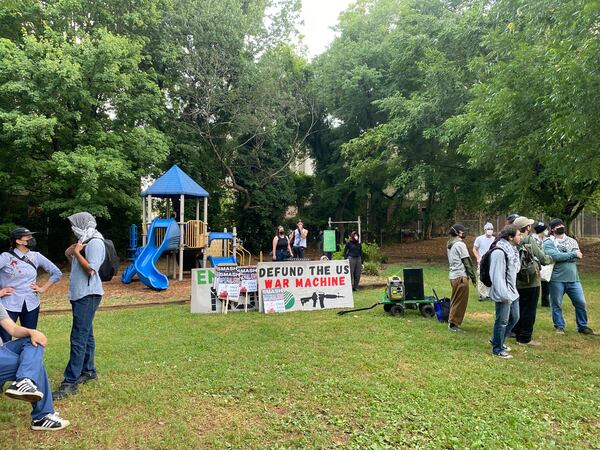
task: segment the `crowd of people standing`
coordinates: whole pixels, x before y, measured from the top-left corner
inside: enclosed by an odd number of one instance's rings
[[[566,224],[560,219],[554,219],[547,224],[513,214],[507,216],[504,228],[494,237],[494,226],[489,222],[484,225],[484,234],[476,238],[472,250],[476,258],[477,269],[473,264],[464,241],[468,230],[461,224],[454,224],[448,231],[450,238],[447,245],[449,272],[452,293],[448,327],[450,331],[464,332],[462,326],[469,297],[469,280],[478,289],[479,301],[489,299],[495,302],[495,320],[490,340],[493,355],[506,359],[512,358],[511,349],[505,344],[507,336],[514,337],[517,345],[537,347],[543,345],[533,337],[538,301],[541,293],[543,306],[551,307],[553,324],[557,334],[564,335],[566,325],[562,310],[562,302],[565,294],[569,297],[575,309],[576,327],[578,332],[585,335],[597,335],[588,325],[587,306],[576,263],[583,258],[577,241],[566,234]],[[488,286],[484,282],[484,278],[489,280]]]

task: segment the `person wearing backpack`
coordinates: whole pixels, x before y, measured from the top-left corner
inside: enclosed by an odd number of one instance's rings
[[[588,325],[586,301],[578,274],[577,261],[583,257],[576,240],[566,235],[566,225],[561,219],[553,219],[549,224],[551,238],[544,241],[544,251],[555,260],[555,265],[549,282],[550,300],[552,311],[552,317],[556,333],[561,335],[565,335],[565,322],[562,312],[562,301],[564,294],[568,295],[575,309],[575,314],[577,329],[579,333],[587,335],[597,335]]]
[[[515,334],[516,342],[520,345],[538,346],[542,345],[538,341],[532,340],[533,330],[535,323],[538,299],[539,297],[541,281],[540,274],[541,265],[553,264],[553,259],[549,256],[545,254],[531,235],[531,226],[536,222],[521,215],[514,221],[514,225],[521,231],[521,241],[518,247],[520,258],[521,268],[517,275],[516,285],[519,296],[519,320],[515,325],[511,331]]]
[[[465,332],[460,326],[462,324],[468,303],[469,291],[468,279],[470,278],[475,287],[477,284],[476,273],[466,245],[463,241],[466,237],[467,229],[461,224],[454,224],[449,230],[450,239],[447,244],[447,252],[449,263],[449,279],[452,287],[451,302],[448,324],[448,330],[455,332]]]
[[[30,329],[36,329],[40,310],[40,299],[39,294],[45,292],[54,284],[62,278],[62,273],[59,268],[42,254],[35,251],[36,239],[28,228],[19,227],[11,231],[10,238],[9,251],[0,254],[0,288],[8,288],[8,292],[0,301],[5,308],[12,321],[19,321],[21,326]],[[38,267],[43,269],[51,275],[47,282],[42,285],[37,284]],[[0,328],[0,337],[3,342],[9,342],[12,338],[5,329]]]
[[[510,348],[505,346],[506,330],[510,330],[519,319],[519,309],[518,302],[519,296],[516,286],[516,278],[520,268],[520,257],[517,247],[521,240],[521,234],[519,229],[513,225],[508,225],[501,230],[485,258],[490,260],[482,262],[482,275],[489,261],[489,276],[490,282],[490,296],[495,303],[495,310],[496,314],[491,342],[493,355],[503,359],[513,358],[509,353]]]
[[[54,400],[59,400],[78,392],[78,385],[97,378],[96,368],[94,363],[95,343],[93,328],[93,322],[95,314],[104,293],[99,271],[105,259],[106,252],[103,235],[96,230],[96,220],[89,212],[79,212],[68,217],[73,232],[79,241],[68,248],[65,254],[71,261],[71,271],[68,297],[72,307],[72,326],[70,338],[70,358],[64,371],[64,378],[58,390],[53,393]]]

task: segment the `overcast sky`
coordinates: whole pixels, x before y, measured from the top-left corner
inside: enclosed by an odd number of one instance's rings
[[[308,48],[308,57],[311,59],[315,56],[325,51],[336,35],[331,29],[337,22],[339,14],[348,7],[352,0],[302,0],[302,11],[301,15],[305,25],[300,29],[304,37],[304,43]]]

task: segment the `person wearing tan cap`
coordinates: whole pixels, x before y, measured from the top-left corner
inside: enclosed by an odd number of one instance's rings
[[[516,285],[519,296],[519,320],[512,329],[518,344],[522,345],[537,346],[542,345],[537,341],[532,340],[533,331],[536,317],[537,306],[540,290],[541,282],[540,271],[541,265],[547,265],[553,263],[552,257],[546,255],[531,235],[532,225],[536,222],[523,216],[516,218],[513,224],[521,231],[521,241],[518,247],[521,261],[521,268],[517,275]]]

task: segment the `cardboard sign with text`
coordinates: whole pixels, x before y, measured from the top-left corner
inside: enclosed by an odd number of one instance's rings
[[[258,288],[261,295],[266,289],[269,296],[271,290],[282,290],[285,311],[314,310],[333,308],[349,308],[354,307],[349,264],[349,260],[336,260],[334,261],[305,261],[271,262],[259,263],[257,267],[258,271]],[[266,312],[264,303],[261,310]],[[278,312],[277,308],[270,312]],[[266,298],[262,295],[263,301]]]
[[[218,299],[215,284],[216,274],[214,268],[201,268],[197,269],[192,269],[191,286],[192,291],[191,296],[191,313],[221,313],[222,301]],[[255,291],[240,296],[237,302],[230,301],[229,306],[229,311],[244,311],[244,306],[245,296],[248,295],[248,310],[258,310],[258,295]],[[235,288],[230,289],[235,291]]]

